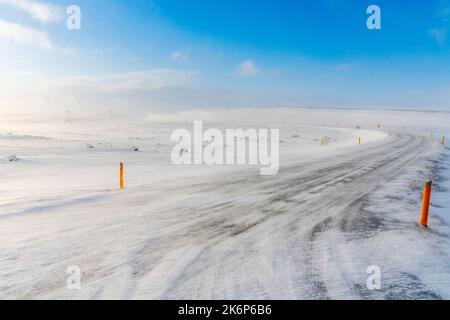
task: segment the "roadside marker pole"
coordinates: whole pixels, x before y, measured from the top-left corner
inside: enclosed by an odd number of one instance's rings
[[[362,141],[361,137],[358,137],[358,144],[361,145]]]
[[[430,181],[425,184],[424,188],[423,197],[422,210],[421,215],[420,224],[425,227],[428,227],[428,219],[429,211],[430,201],[432,186],[432,181]]]
[[[124,166],[122,162],[120,164],[120,189],[124,189]]]
[[[444,145],[445,143],[445,136],[442,136],[441,144]]]

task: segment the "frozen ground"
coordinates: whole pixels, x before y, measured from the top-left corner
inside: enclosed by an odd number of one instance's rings
[[[289,109],[193,111],[175,114],[152,114],[146,119],[122,118],[110,115],[86,118],[75,117],[70,123],[57,116],[1,116],[0,124],[0,299],[36,299],[57,298],[92,299],[176,299],[225,298],[246,299],[286,298],[291,299],[361,298],[365,299],[416,298],[431,299],[450,298],[450,225],[448,196],[450,171],[448,159],[449,150],[430,139],[430,131],[436,137],[449,133],[450,114],[425,112]],[[259,167],[237,166],[173,166],[170,161],[170,133],[177,128],[192,128],[193,120],[203,120],[206,126],[222,129],[257,127],[280,128],[281,169],[277,176],[259,176]],[[428,177],[435,181],[429,230],[418,226],[421,188]],[[78,265],[82,271],[82,290],[73,292],[66,288],[67,266]],[[371,291],[366,288],[367,266],[378,265],[382,273],[382,290]],[[118,190],[118,165],[121,160],[126,164],[126,190]],[[324,146],[319,145],[321,137],[329,137],[330,142]],[[362,137],[364,145],[357,145],[357,137]]]

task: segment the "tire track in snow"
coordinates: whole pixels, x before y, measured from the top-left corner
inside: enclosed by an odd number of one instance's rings
[[[350,204],[357,205],[365,196],[416,158],[425,148],[422,138],[411,135],[396,135],[386,141],[368,146],[363,150],[353,149],[351,153],[318,163],[307,163],[282,169],[279,174],[272,180],[254,178],[240,182],[239,188],[254,195],[259,193],[254,190],[263,190],[265,195],[272,194],[272,196],[249,202],[244,208],[240,204],[242,195],[236,192],[227,192],[228,199],[234,199],[233,206],[219,212],[207,212],[205,218],[217,214],[224,219],[202,229],[202,233],[213,232],[209,246],[221,245],[225,247],[219,256],[230,255],[227,260],[230,265],[226,266],[207,262],[217,260],[217,254],[210,250],[200,255],[200,263],[193,262],[169,297],[174,298],[210,298],[216,296],[227,298],[265,298],[269,297],[284,298],[328,298],[327,286],[316,266],[320,263],[314,255],[314,245],[319,234],[328,229],[339,229],[339,220],[341,226],[351,226],[354,220],[347,213]],[[354,296],[359,296],[346,274],[344,267],[339,268],[339,261],[335,261],[349,292]],[[232,220],[238,226],[242,217],[246,217],[251,221],[241,225],[241,232],[232,232],[226,228]],[[280,270],[268,268],[262,265],[269,258],[286,260],[273,262]],[[252,267],[267,271],[255,279],[244,275],[252,272]],[[274,239],[269,249],[261,249],[257,242],[265,242],[264,236]],[[210,276],[209,273],[226,274],[225,279]],[[209,284],[202,283],[202,278],[211,280]],[[219,290],[225,290],[229,295],[220,295]],[[280,256],[275,253],[281,250],[286,252]],[[294,288],[291,290],[280,290],[280,288]],[[227,277],[232,277],[233,281],[226,281]],[[274,278],[279,284],[273,284]],[[256,265],[257,260],[263,261]],[[228,290],[230,286],[235,290]],[[255,281],[261,284],[256,286]]]

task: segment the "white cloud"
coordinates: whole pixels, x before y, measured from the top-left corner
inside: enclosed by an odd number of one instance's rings
[[[447,31],[446,29],[431,29],[429,32],[431,37],[435,40],[438,44],[443,45],[446,39]]]
[[[34,18],[44,23],[61,20],[62,16],[62,10],[60,7],[50,4],[33,0],[0,0],[0,2],[11,6],[15,8],[26,12]]]
[[[130,90],[152,90],[168,86],[175,86],[187,84],[191,80],[195,78],[197,72],[171,69],[154,69],[152,70],[138,71],[114,74],[108,74],[93,76],[79,76],[56,80],[54,85],[61,87],[78,87],[91,88],[103,91]]]
[[[43,73],[18,73],[14,71],[8,74],[0,72],[0,83],[5,82],[8,87],[0,86],[0,103],[5,102],[4,106],[15,112],[20,109],[20,112],[48,112],[65,110],[69,109],[78,112],[94,113],[109,110],[125,113],[139,111],[150,110],[150,108],[167,109],[188,105],[193,107],[198,100],[196,90],[191,88],[194,84],[198,72],[173,69],[155,69],[121,73],[59,77]]]
[[[254,61],[250,60],[246,60],[239,65],[237,69],[237,73],[242,76],[247,77],[251,77],[256,76],[256,75],[258,72],[258,70]]]
[[[53,48],[53,44],[51,42],[48,38],[46,33],[36,30],[32,28],[23,26],[19,24],[7,22],[0,19],[0,37],[2,37],[21,45],[37,46],[45,49],[49,49]]]
[[[169,59],[175,62],[190,62],[189,55],[189,50],[179,50],[172,52]]]

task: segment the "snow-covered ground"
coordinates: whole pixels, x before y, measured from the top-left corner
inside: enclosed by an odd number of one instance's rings
[[[448,192],[450,187],[449,148],[438,143],[437,138],[450,133],[450,114],[427,112],[280,108],[195,111],[171,114],[150,114],[144,119],[109,115],[85,118],[75,116],[71,122],[54,115],[0,115],[0,299],[35,298],[116,299],[281,298],[293,299],[356,298],[450,298],[450,226]],[[174,166],[170,160],[172,130],[179,128],[192,129],[194,120],[202,120],[206,128],[280,128],[280,172],[275,176],[259,176],[259,166]],[[429,229],[418,227],[421,190],[428,177],[435,181]],[[69,290],[66,285],[68,266],[78,265],[82,272],[82,290]],[[380,290],[368,290],[366,268],[372,265],[380,266],[382,278]],[[125,162],[126,190],[119,190],[119,162]],[[326,145],[319,144],[322,137],[329,137]],[[363,145],[357,145],[358,137],[362,137]]]

